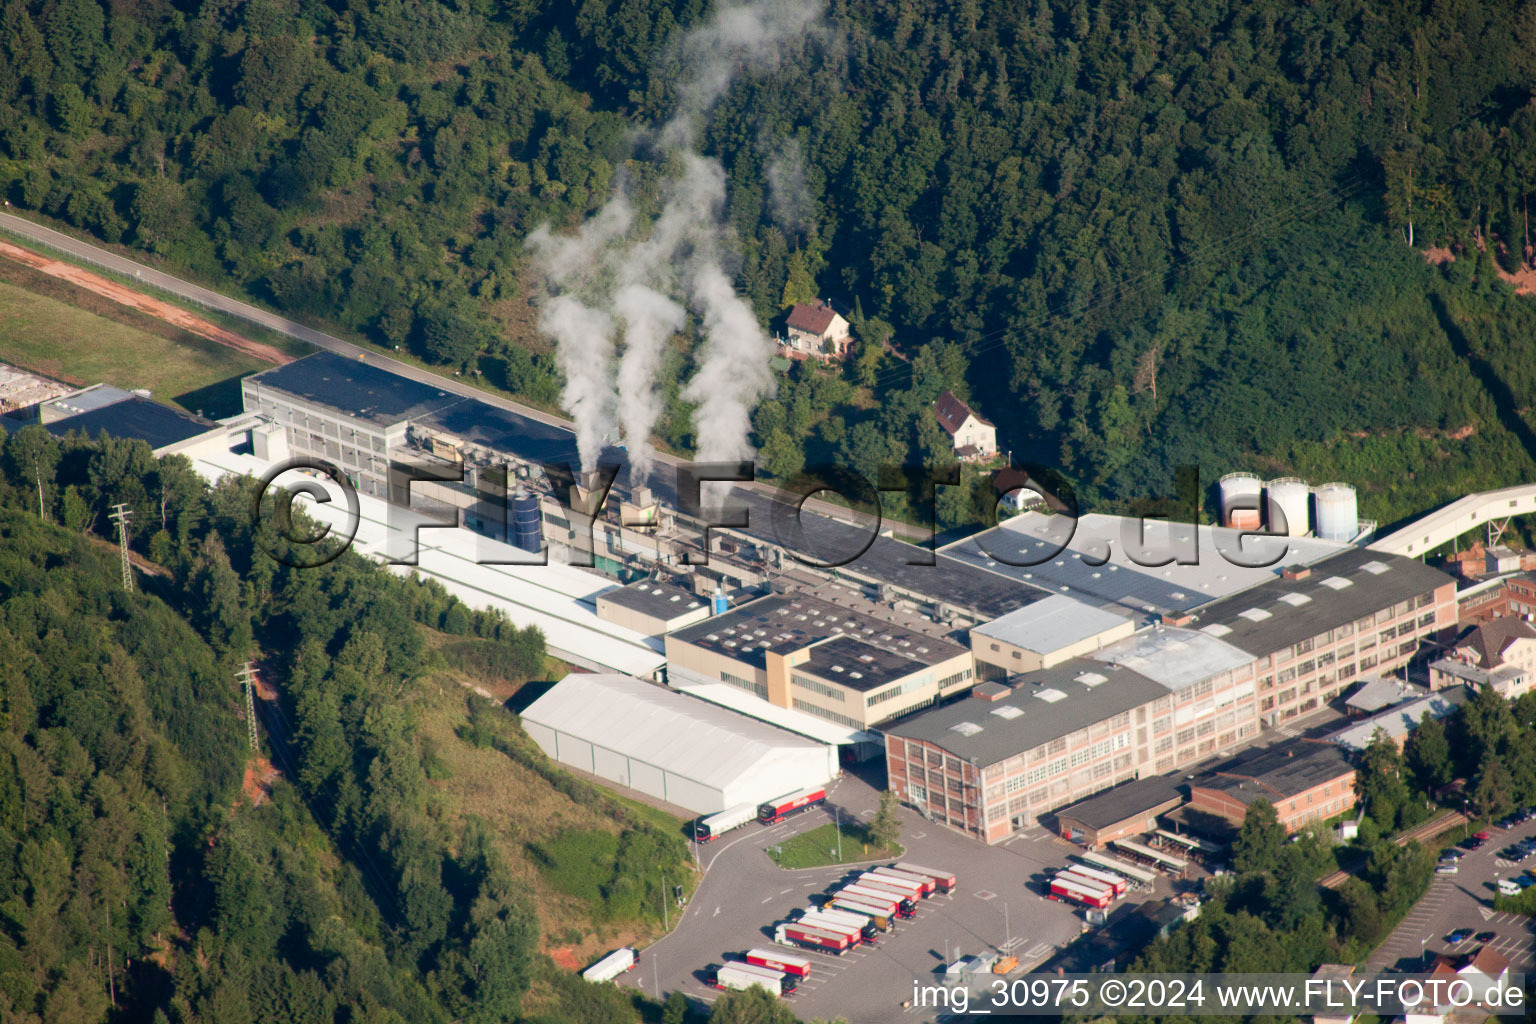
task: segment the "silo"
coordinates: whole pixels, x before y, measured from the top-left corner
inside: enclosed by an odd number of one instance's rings
[[[1339,482],[1321,484],[1314,492],[1316,507],[1316,532],[1321,539],[1336,541],[1351,541],[1359,531],[1356,490],[1351,484]]]
[[[1231,473],[1219,478],[1218,485],[1221,523],[1225,526],[1246,530],[1259,530],[1261,519],[1261,482],[1257,476],[1245,473]]]
[[[1277,478],[1266,483],[1266,505],[1269,532],[1294,536],[1304,536],[1309,532],[1310,490],[1306,482],[1298,478]]]
[[[725,614],[729,609],[729,600],[718,583],[710,599],[711,615],[714,616]]]
[[[540,507],[538,497],[530,494],[520,485],[512,501],[512,530],[511,543],[517,548],[536,554],[542,550],[542,529]]]

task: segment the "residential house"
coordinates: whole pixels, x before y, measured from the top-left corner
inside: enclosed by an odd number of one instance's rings
[[[1504,617],[1492,619],[1467,629],[1451,643],[1448,655],[1430,664],[1431,688],[1437,690],[1464,683],[1474,687],[1491,687],[1503,697],[1514,698],[1528,691],[1536,681],[1536,628],[1521,618]]]
[[[941,426],[951,438],[955,455],[963,461],[979,461],[992,458],[997,453],[996,430],[995,425],[979,415],[950,391],[945,391],[935,402],[935,413]]]
[[[787,342],[784,353],[792,358],[840,359],[846,356],[851,342],[850,323],[823,299],[813,304],[795,304],[787,319]]]

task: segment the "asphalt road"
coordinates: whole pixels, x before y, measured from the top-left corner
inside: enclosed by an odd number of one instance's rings
[[[1427,893],[1368,961],[1369,971],[1416,968],[1426,953],[1445,952],[1456,954],[1472,952],[1486,943],[1475,938],[1477,934],[1490,931],[1497,934],[1485,942],[1511,961],[1511,971],[1529,971],[1536,962],[1536,945],[1531,918],[1492,910],[1495,879],[1510,878],[1536,868],[1536,857],[1518,865],[1499,857],[1499,853],[1516,840],[1536,835],[1536,819],[1506,831],[1490,826],[1491,838],[1481,849],[1465,854],[1455,875],[1436,875]],[[1448,934],[1459,928],[1469,929],[1474,936],[1453,945],[1445,940]],[[1459,829],[1453,835],[1462,837]]]
[[[936,1011],[900,1006],[912,999],[914,979],[931,986],[939,979],[934,970],[958,957],[1000,948],[1020,959],[1023,970],[1045,962],[1084,930],[1082,912],[1038,895],[1047,870],[1064,865],[1075,847],[1042,829],[1029,830],[991,848],[901,808],[904,859],[956,871],[957,892],[922,900],[916,917],[879,936],[877,942],[840,956],[793,949],[816,964],[789,1002],[800,1019],[844,1017],[853,1023],[935,1019]],[[808,812],[766,830],[752,822],[699,850],[706,874],[676,930],[644,950],[642,964],[622,981],[653,995],[679,989],[696,1001],[710,1004],[722,993],[704,984],[705,969],[754,947],[772,948],[772,927],[852,869],[851,865],[790,871],[776,867],[764,851],[768,846],[833,820],[835,810],[845,819],[871,820],[879,801],[876,789],[856,776],[846,775],[833,786],[826,809]]]
[[[0,230],[122,275],[186,301],[262,326],[320,349],[362,360],[403,376],[463,396],[473,398],[510,413],[571,433],[571,446],[574,451],[574,434],[567,420],[474,387],[460,378],[441,375],[346,341],[302,323],[211,290],[8,212],[0,212]],[[805,508],[833,519],[863,521],[856,514],[813,498],[805,502]],[[913,525],[885,520],[881,526],[913,540],[927,540],[932,532]],[[657,451],[655,465],[674,468],[688,461]],[[653,489],[670,491],[672,481],[655,478],[674,475],[653,473]],[[767,497],[775,492],[767,484],[744,485]]]

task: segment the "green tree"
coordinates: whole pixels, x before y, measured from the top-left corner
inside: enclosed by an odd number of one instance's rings
[[[1421,717],[1418,727],[1409,737],[1405,745],[1405,759],[1412,772],[1419,787],[1428,793],[1449,783],[1454,778],[1450,746],[1444,725],[1440,719],[1426,711]]]
[[[1386,833],[1399,826],[1404,811],[1412,798],[1405,781],[1402,758],[1396,743],[1379,729],[1372,738],[1364,754],[1355,779],[1357,797],[1365,813],[1374,818]]]
[[[786,266],[787,274],[781,298],[780,307],[786,309],[798,304],[809,304],[818,301],[817,286],[808,266],[805,254],[800,250],[789,255]]]
[[[901,827],[898,801],[894,792],[889,789],[882,791],[879,806],[874,819],[868,827],[868,837],[871,845],[881,849],[891,850],[899,841]]]
[[[1248,804],[1243,823],[1233,844],[1233,866],[1241,874],[1265,874],[1274,872],[1279,864],[1286,837],[1285,829],[1279,822],[1278,815],[1272,803],[1262,797]]]
[[[715,1001],[709,1017],[710,1024],[797,1024],[796,1018],[788,1006],[764,989],[755,986],[740,992],[728,992]]]
[[[661,1014],[661,1024],[685,1024],[689,1013],[689,1001],[679,988],[668,992],[667,998],[663,1004]]]

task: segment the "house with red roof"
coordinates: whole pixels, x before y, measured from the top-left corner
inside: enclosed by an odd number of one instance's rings
[[[823,299],[816,302],[795,304],[786,321],[787,342],[783,345],[784,354],[796,359],[815,358],[823,360],[840,359],[846,356],[851,342],[851,329],[848,321]]]
[[[955,455],[962,461],[986,461],[997,454],[996,426],[978,414],[951,392],[946,390],[935,402],[935,414],[940,425],[950,437]]]

